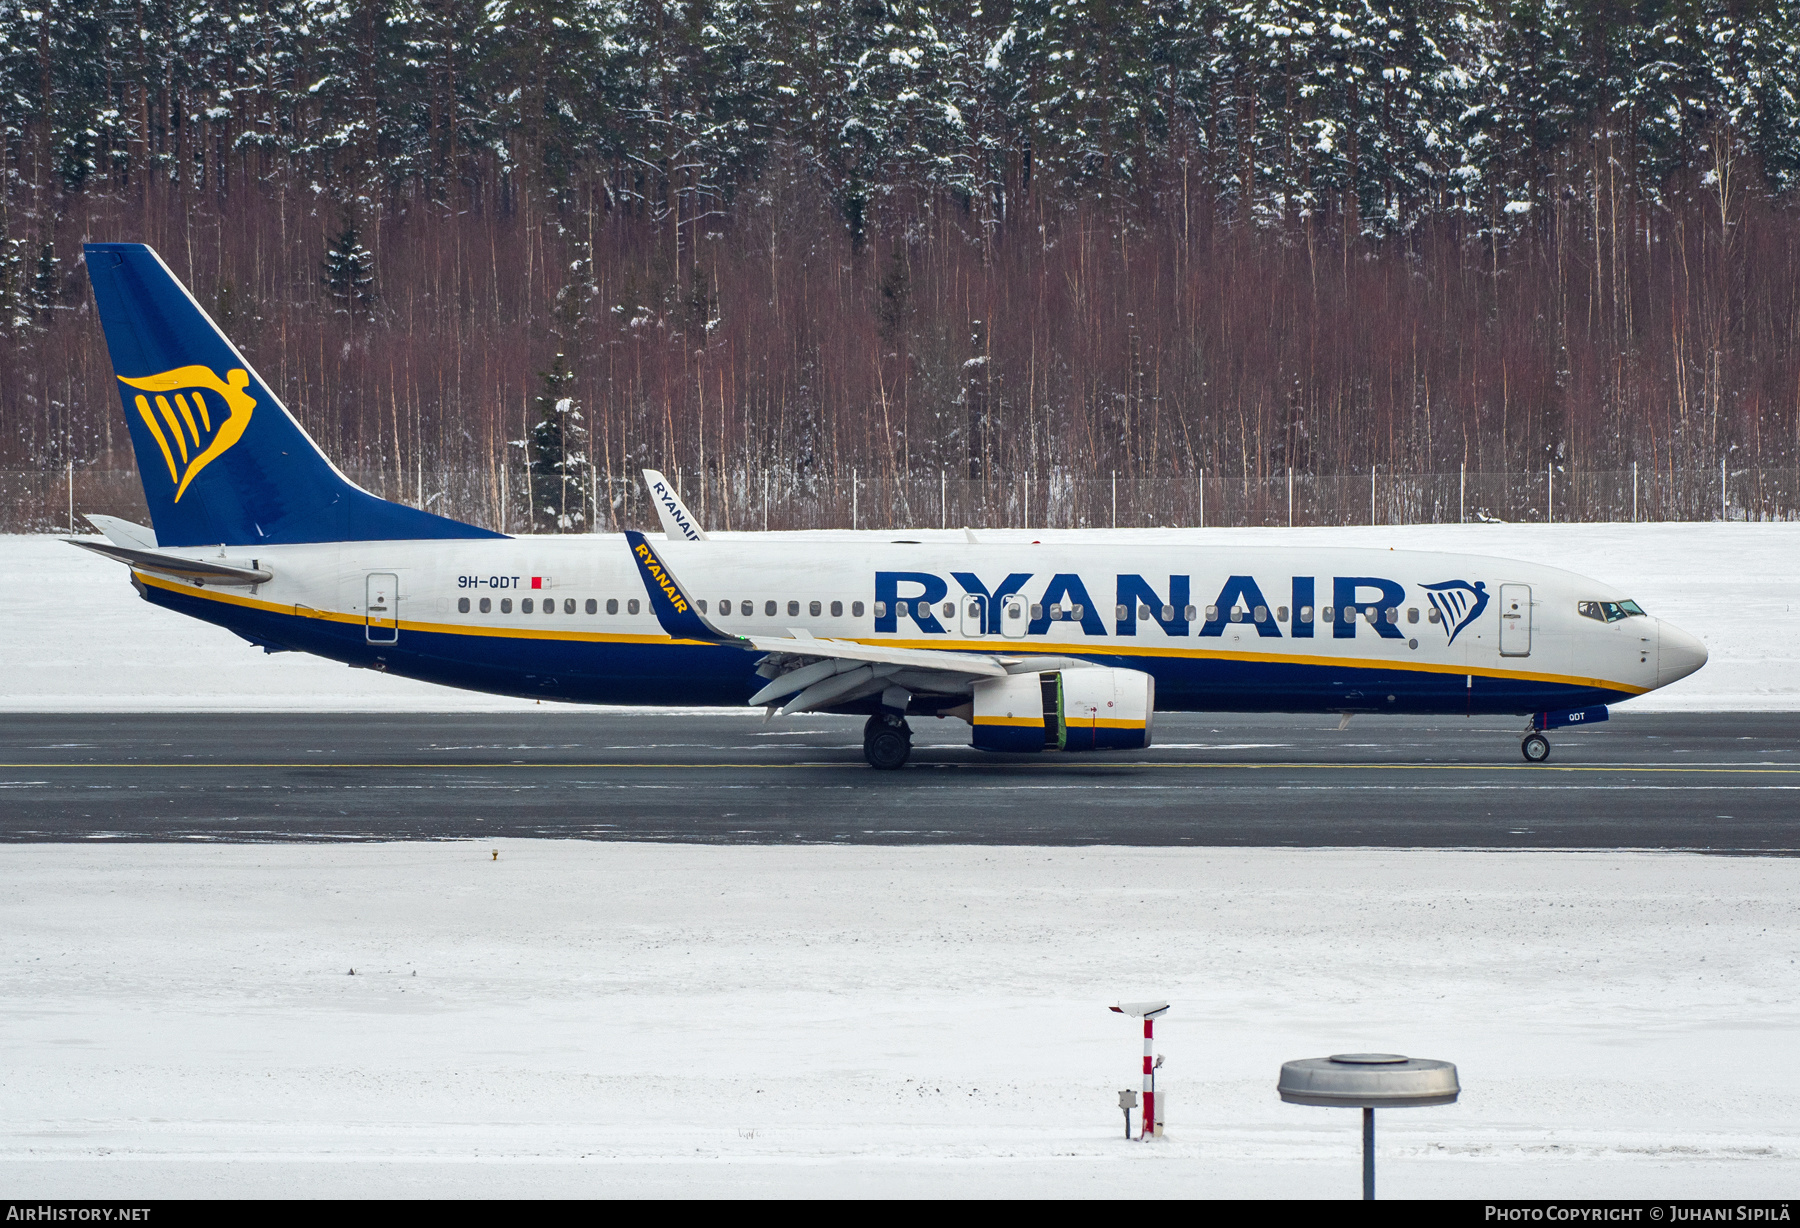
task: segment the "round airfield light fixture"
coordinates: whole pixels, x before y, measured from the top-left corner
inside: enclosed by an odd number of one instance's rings
[[[1455,1065],[1448,1062],[1382,1053],[1345,1053],[1327,1057],[1290,1061],[1282,1065],[1277,1089],[1283,1102],[1310,1106],[1362,1108],[1364,1199],[1374,1199],[1374,1109],[1380,1108],[1426,1107],[1454,1103],[1461,1092]]]
[[[1442,1061],[1410,1058],[1397,1054],[1352,1053],[1287,1062],[1282,1066],[1278,1088],[1281,1099],[1288,1103],[1335,1107],[1423,1107],[1454,1103],[1460,1092],[1455,1064]]]

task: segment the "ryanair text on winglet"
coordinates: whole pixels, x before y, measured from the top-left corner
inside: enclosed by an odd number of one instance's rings
[[[696,528],[685,513],[685,510],[679,500],[675,498],[663,482],[657,481],[652,486],[653,493],[679,528],[685,538],[689,540],[700,540],[700,535]]]
[[[684,596],[675,585],[662,565],[645,543],[640,543],[634,548],[646,569],[671,602],[676,612],[685,613],[688,609],[688,604]]]

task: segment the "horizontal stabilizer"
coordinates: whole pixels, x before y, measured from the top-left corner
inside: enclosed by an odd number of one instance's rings
[[[160,546],[153,529],[116,517],[97,514],[84,514],[83,517],[116,545],[139,550],[155,550]]]
[[[272,580],[272,573],[259,567],[234,565],[228,560],[198,560],[158,551],[138,549],[81,539],[66,539],[72,544],[126,564],[134,569],[153,571],[205,584],[228,586],[246,586],[260,584]]]

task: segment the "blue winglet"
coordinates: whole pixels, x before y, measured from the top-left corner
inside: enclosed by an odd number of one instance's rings
[[[710,624],[683,591],[673,575],[639,532],[627,530],[625,535],[645,584],[651,608],[665,632],[674,639],[727,644],[742,643],[741,637],[728,634]]]

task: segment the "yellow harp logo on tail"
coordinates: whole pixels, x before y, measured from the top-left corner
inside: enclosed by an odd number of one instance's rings
[[[139,391],[135,398],[136,410],[159,447],[176,488],[174,502],[179,502],[189,483],[208,465],[242,437],[257,401],[245,392],[249,379],[246,369],[232,368],[223,381],[207,366],[191,365],[154,375],[136,378],[119,377],[123,383]]]

